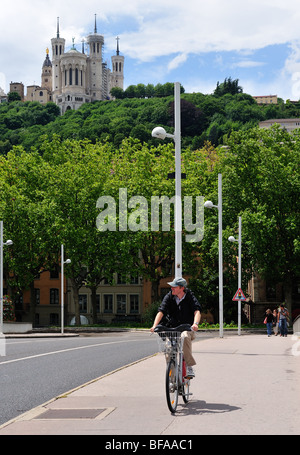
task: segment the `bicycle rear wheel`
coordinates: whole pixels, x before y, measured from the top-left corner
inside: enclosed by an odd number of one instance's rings
[[[169,409],[171,413],[175,413],[177,407],[178,399],[178,371],[177,364],[176,366],[174,360],[170,360],[170,361],[167,366],[166,375],[166,394],[167,402]]]

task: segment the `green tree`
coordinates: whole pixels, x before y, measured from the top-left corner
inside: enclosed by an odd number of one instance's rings
[[[229,94],[233,95],[244,92],[241,86],[239,86],[239,81],[238,79],[232,80],[230,76],[229,78],[225,78],[224,82],[220,84],[218,81],[217,86],[214,92],[215,97],[216,96],[224,96],[222,95]]]
[[[286,301],[290,309],[292,300],[292,284],[295,279],[299,279],[300,273],[299,265],[300,261],[299,236],[299,176],[298,167],[300,155],[300,137],[298,129],[293,135],[277,127],[268,130],[254,129],[247,132],[234,132],[228,142],[229,147],[222,161],[224,180],[224,196],[226,203],[225,210],[236,215],[242,215],[243,221],[243,234],[245,250],[249,256],[250,260],[249,266],[263,277],[274,283],[282,282]]]
[[[54,221],[52,217],[51,204],[45,204],[44,197],[48,190],[47,181],[47,176],[50,170],[38,153],[27,154],[22,148],[16,148],[0,159],[0,215],[4,222],[7,235],[14,240],[5,264],[5,273],[6,281],[15,299],[20,295],[24,289],[30,289],[31,293],[30,308],[31,318],[34,322],[35,302],[35,296],[33,283],[39,272],[46,268],[48,264],[52,262],[51,254],[52,248],[52,239],[49,235],[49,227]]]
[[[21,101],[21,99],[20,95],[16,92],[10,92],[8,95],[8,102],[10,103],[16,101]]]
[[[44,159],[52,165],[52,170],[47,199],[55,204],[55,222],[52,226],[52,236],[57,239],[57,248],[61,242],[65,247],[65,253],[72,261],[65,270],[66,275],[70,280],[72,285],[74,298],[76,324],[80,324],[79,289],[85,284],[92,290],[93,322],[97,323],[96,306],[96,289],[100,282],[105,278],[111,281],[114,273],[127,271],[130,258],[126,253],[126,246],[120,236],[119,232],[101,232],[97,229],[96,222],[99,212],[96,205],[99,197],[106,195],[105,188],[105,183],[111,172],[111,166],[112,150],[110,145],[91,144],[87,141],[65,141],[61,143],[57,140],[51,143],[45,142],[43,153]]]

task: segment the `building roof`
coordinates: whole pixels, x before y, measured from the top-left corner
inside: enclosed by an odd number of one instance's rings
[[[44,62],[43,67],[52,67],[52,63],[49,57],[49,49],[47,49],[46,52],[46,58]]]

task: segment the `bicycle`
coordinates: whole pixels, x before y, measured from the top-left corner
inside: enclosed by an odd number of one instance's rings
[[[189,401],[192,394],[189,390],[190,388],[190,378],[186,377],[186,364],[183,355],[183,343],[182,332],[187,331],[192,331],[191,326],[186,323],[175,328],[168,328],[159,324],[153,331],[159,335],[158,341],[161,350],[165,355],[167,363],[165,383],[166,398],[169,409],[171,413],[175,413],[178,405],[178,396],[181,395],[185,404]]]

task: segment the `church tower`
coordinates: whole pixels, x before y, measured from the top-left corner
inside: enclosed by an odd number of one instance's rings
[[[62,115],[69,109],[78,109],[82,104],[91,102],[111,99],[110,94],[111,87],[119,87],[123,89],[124,77],[124,57],[120,55],[119,46],[119,38],[117,38],[117,50],[116,55],[112,57],[112,63],[113,67],[112,72],[108,67],[106,62],[103,62],[103,53],[104,39],[103,35],[98,34],[96,15],[95,16],[94,33],[90,33],[86,39],[88,50],[85,54],[84,41],[82,43],[82,51],[80,52],[76,49],[75,42],[75,38],[73,38],[73,46],[69,51],[65,52],[65,39],[60,37],[60,29],[59,18],[57,18],[57,36],[51,40],[52,48],[52,68],[47,49],[46,59],[44,63],[42,77],[42,86],[47,90],[51,79],[50,75],[52,69],[52,101],[60,107]]]
[[[102,87],[103,75],[102,54],[104,42],[104,37],[97,33],[96,14],[95,16],[95,22],[94,33],[89,35],[87,38],[87,43],[89,48],[88,67],[88,85],[90,89],[90,95],[92,101],[101,100],[105,99],[105,95]]]
[[[53,102],[57,103],[57,98],[60,93],[60,89],[62,85],[62,73],[60,67],[60,57],[64,54],[65,50],[65,39],[60,37],[59,22],[59,18],[57,18],[57,36],[51,40],[52,48],[52,92]]]
[[[124,56],[120,56],[119,44],[120,38],[118,37],[116,38],[117,42],[117,48],[116,55],[111,57],[112,65],[111,81],[110,85],[110,89],[114,87],[118,87],[122,89],[123,89],[124,83]]]
[[[51,61],[49,57],[49,49],[47,49],[46,52],[46,58],[45,60],[42,68],[41,85],[42,88],[46,88],[50,94],[52,91],[52,65]]]

